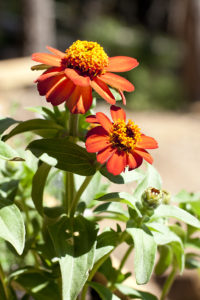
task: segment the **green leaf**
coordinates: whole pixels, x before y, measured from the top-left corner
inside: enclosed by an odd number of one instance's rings
[[[46,181],[50,170],[51,168],[52,167],[45,163],[42,163],[39,167],[33,178],[32,185],[32,192],[31,194],[33,202],[35,206],[35,207],[40,214],[43,215],[43,194],[45,186]]]
[[[175,218],[188,224],[192,226],[200,229],[200,221],[196,218],[184,210],[178,207],[169,205],[160,205],[155,211],[153,217],[152,215],[152,220],[154,220],[160,218],[170,217]]]
[[[200,255],[199,255],[196,253],[187,253],[186,256],[185,261],[185,265],[187,269],[200,269]]]
[[[80,216],[71,219],[63,215],[58,222],[54,224],[49,226],[49,231],[52,238],[55,249],[60,266],[61,270],[62,278],[62,288],[63,300],[75,300],[85,283],[88,277],[89,273],[93,266],[95,253],[96,243],[97,231],[95,223],[91,222]]]
[[[152,235],[151,235],[140,228],[135,228],[127,227],[127,231],[131,236],[133,238],[134,244],[134,267],[136,279],[137,284],[144,284],[148,282],[151,276],[153,269],[155,261],[155,258],[157,246]]]
[[[119,234],[109,228],[106,229],[106,230],[97,237],[97,244],[95,254],[95,259],[94,263],[96,263],[98,261],[103,257],[109,253],[118,245],[119,241]]]
[[[143,179],[137,187],[134,192],[134,196],[137,200],[141,200],[140,199],[144,191],[149,187],[153,187],[159,189],[161,189],[162,183],[161,177],[157,171],[152,165],[148,164],[148,166],[147,170]]]
[[[40,130],[44,130],[44,129],[48,130],[53,129],[59,130],[63,130],[63,127],[60,125],[51,120],[39,119],[34,119],[30,120],[21,122],[8,134],[3,136],[3,140],[5,141],[12,137],[12,136],[29,131]]]
[[[71,142],[67,139],[60,139],[57,138],[53,139],[44,139],[36,140],[32,142],[28,145],[28,148],[35,156],[40,158],[40,156],[46,153],[51,157],[57,160],[56,168],[81,175],[88,176],[95,174],[96,170],[95,163],[96,159],[95,155],[89,153],[83,148]]]
[[[11,126],[16,123],[19,123],[19,121],[17,121],[11,118],[3,118],[5,119],[0,119],[0,135],[7,129]]]
[[[185,263],[185,256],[183,247],[178,243],[176,242],[172,242],[171,245],[173,254],[175,255],[177,264],[180,270],[180,274],[181,273],[184,271]]]
[[[0,185],[0,198],[3,197],[1,198],[7,199],[11,201],[14,201],[14,199],[16,195],[18,188],[19,181],[17,180],[9,180],[11,181],[2,182]]]
[[[137,211],[138,215],[141,216],[141,214],[136,205],[136,200],[131,194],[124,192],[115,192],[111,193],[108,193],[103,196],[100,197],[95,200],[102,201],[107,201],[118,202],[126,204],[132,208]]]
[[[127,168],[124,172],[119,175],[116,175],[116,176],[108,172],[106,166],[105,166],[100,169],[100,173],[112,182],[118,184],[122,184],[129,183],[135,181],[140,181],[142,180],[144,176],[139,169],[134,170],[130,171],[129,172]]]
[[[60,295],[58,286],[51,278],[49,273],[39,270],[35,269],[31,267],[30,268],[26,267],[28,268],[18,270],[12,274],[12,279],[16,282],[24,289],[28,292],[28,294],[35,298],[33,299],[36,300],[47,300],[52,299],[61,300],[61,295]]]
[[[127,210],[123,209],[122,205],[121,203],[111,202],[107,202],[102,204],[101,204],[95,208],[94,212],[99,214],[102,213],[108,213],[115,214],[121,217],[121,221],[122,219],[125,223],[129,218]]]
[[[102,300],[120,300],[120,298],[118,298],[115,294],[111,294],[113,293],[106,287],[96,282],[88,282],[88,285],[91,287],[98,293]]]
[[[17,206],[10,201],[6,199],[1,199],[0,202],[0,237],[6,240],[7,241],[16,249],[17,253],[21,255],[23,251],[24,247],[25,239],[25,228],[22,216]]]
[[[161,223],[151,222],[150,223],[146,223],[146,226],[150,229],[155,241],[157,245],[161,245],[168,244],[172,242],[178,242],[182,247],[183,249],[183,245],[181,240],[178,235],[177,235],[168,228],[168,227]]]
[[[150,300],[157,300],[157,297],[150,293],[137,290],[134,289],[130,287],[126,286],[122,284],[116,284],[115,286],[122,294],[127,296],[131,298],[131,299],[135,299]]]
[[[2,141],[0,141],[0,159],[2,159],[10,161],[24,161],[24,159],[23,159],[19,157],[18,158],[18,153],[12,148],[7,144]]]
[[[170,265],[172,263],[173,255],[172,250],[170,246],[171,245],[163,245],[158,248],[160,256],[159,260],[155,268],[155,274],[159,276],[163,274]]]

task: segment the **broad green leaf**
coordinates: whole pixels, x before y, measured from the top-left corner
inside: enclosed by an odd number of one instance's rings
[[[103,196],[100,197],[95,200],[102,201],[107,201],[118,202],[126,204],[132,208],[137,211],[138,215],[141,216],[141,214],[136,205],[136,200],[131,194],[124,192],[115,192],[111,193],[108,193]]]
[[[171,245],[163,245],[158,248],[160,256],[159,259],[158,263],[156,264],[155,271],[156,275],[160,276],[161,275],[163,274],[170,265],[172,263],[173,255],[172,250],[170,246]]]
[[[186,247],[192,247],[196,249],[200,250],[200,239],[198,238],[191,238],[189,239],[188,239],[186,243]]]
[[[105,166],[100,169],[101,174],[107,178],[112,182],[118,184],[122,184],[129,183],[135,181],[141,181],[144,177],[144,176],[139,169],[134,170],[130,171],[127,169],[119,175],[116,175],[116,176],[108,172],[106,166]]]
[[[180,274],[181,273],[184,271],[185,263],[185,256],[183,247],[179,244],[181,243],[173,242],[171,244],[173,254],[175,255],[177,264],[180,270]]]
[[[18,187],[19,181],[20,180],[9,180],[11,181],[7,181],[0,183],[0,198],[9,199],[7,200],[14,201],[14,199],[16,195]]]
[[[62,126],[58,124],[51,120],[39,119],[34,119],[30,120],[21,122],[8,134],[3,136],[3,140],[5,141],[14,136],[21,133],[29,131],[42,130],[47,129],[47,130],[51,129],[62,130],[63,128]]]
[[[51,168],[52,167],[45,163],[42,163],[39,167],[33,178],[32,185],[32,194],[31,192],[32,199],[34,203],[35,207],[40,214],[43,215],[43,194],[47,177]]]
[[[2,141],[0,141],[0,159],[2,159],[10,161],[24,161],[24,159],[20,158],[17,152],[7,144]]]
[[[140,228],[135,228],[127,227],[127,231],[131,236],[133,238],[134,244],[134,267],[136,279],[137,284],[144,284],[148,282],[151,276],[153,269],[155,261],[155,258],[157,246],[152,235],[151,235]]]
[[[120,298],[118,298],[115,294],[111,294],[113,293],[106,287],[96,282],[88,282],[88,285],[91,287],[98,293],[102,300],[120,300]]]
[[[199,217],[200,217],[200,200],[196,201],[192,201],[190,204],[194,213]]]
[[[140,199],[144,191],[149,187],[153,187],[159,189],[161,189],[162,183],[161,177],[157,171],[152,165],[148,164],[148,166],[147,170],[143,179],[137,187],[134,192],[134,196],[137,200],[141,200]]]
[[[71,219],[63,215],[58,222],[54,224],[49,226],[49,231],[52,238],[55,249],[60,266],[62,278],[62,288],[63,300],[75,300],[85,283],[88,277],[89,273],[93,266],[94,262],[96,243],[97,231],[95,223],[91,222],[80,216]]]
[[[115,248],[119,242],[119,234],[109,228],[107,229],[97,237],[97,244],[95,254],[95,259],[94,263],[95,263],[101,259]]]
[[[196,253],[188,253],[186,254],[185,263],[185,267],[188,269],[200,269],[200,255],[199,255]]]
[[[101,204],[95,208],[94,212],[99,214],[102,213],[108,213],[115,214],[120,216],[124,219],[125,223],[129,218],[128,211],[123,208],[121,203],[113,202],[108,202]]]
[[[184,190],[181,190],[178,194],[173,197],[173,201],[180,203],[191,203],[192,201],[196,201],[200,199],[200,193],[190,193]]]
[[[10,201],[6,199],[1,199],[0,202],[0,237],[4,239],[10,243],[16,250],[20,256],[22,253],[24,248],[25,238],[25,228],[22,216],[20,211],[17,206]]]
[[[177,235],[168,228],[168,227],[161,223],[152,222],[150,223],[146,223],[146,226],[150,229],[155,241],[157,245],[163,245],[168,244],[172,242],[177,242],[183,247],[182,241],[181,240],[178,235]]]
[[[155,211],[154,215],[152,217],[153,220],[160,218],[170,217],[175,218],[188,224],[192,226],[200,229],[200,221],[196,218],[190,214],[186,211],[178,207],[170,205],[160,205]]]
[[[150,293],[141,291],[140,290],[136,290],[130,287],[126,286],[122,284],[116,284],[115,286],[122,294],[127,296],[132,299],[136,299],[149,300],[158,300],[157,297]]]
[[[0,119],[0,135],[7,129],[12,125],[20,122],[18,121],[17,121],[11,118],[3,118],[5,119]]]
[[[96,170],[95,163],[96,160],[95,155],[89,153],[82,147],[71,142],[67,139],[61,139],[56,138],[52,139],[44,139],[36,140],[32,142],[28,145],[28,149],[37,157],[39,157],[45,153],[46,153],[51,157],[57,160],[56,168],[81,175],[88,176],[95,174]]]
[[[58,285],[54,282],[52,276],[48,273],[31,267],[29,268],[22,269],[17,271],[12,274],[12,279],[17,283],[30,295],[35,299],[33,300],[48,300],[53,299],[60,300],[62,299],[59,290]]]

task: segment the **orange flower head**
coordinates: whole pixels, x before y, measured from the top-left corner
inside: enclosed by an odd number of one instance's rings
[[[110,141],[113,147],[118,149],[120,151],[131,152],[129,151],[133,150],[137,142],[140,139],[141,135],[139,127],[135,125],[133,121],[129,120],[127,124],[126,124],[124,120],[119,119],[113,123],[113,126],[111,131],[109,135],[110,137]]]
[[[71,113],[86,113],[92,105],[92,90],[94,90],[104,99],[111,104],[115,104],[116,101],[114,96],[108,87],[108,85],[116,89],[120,94],[125,105],[126,101],[123,91],[131,92],[134,91],[134,86],[129,81],[122,77],[113,73],[114,72],[125,72],[137,67],[138,63],[136,59],[124,56],[108,57],[103,48],[98,43],[78,40],[71,45],[66,51],[65,53],[48,46],[47,49],[53,54],[43,53],[35,53],[32,55],[32,59],[45,65],[34,66],[33,69],[40,69],[44,67],[48,68],[36,81],[38,90],[41,96],[45,95],[48,102],[55,106],[65,102]]]
[[[102,164],[106,163],[108,171],[114,175],[118,175],[125,170],[125,167],[128,166],[130,170],[137,168],[142,164],[144,158],[148,163],[152,164],[153,160],[152,156],[145,149],[154,149],[158,147],[157,141],[151,137],[144,135],[136,124],[130,120],[126,123],[126,115],[124,110],[119,107],[113,105],[110,110],[113,122],[103,113],[99,112],[95,115],[86,117],[87,122],[97,125],[88,132],[86,140],[86,147],[87,151],[93,153],[97,152],[97,161]]]
[[[69,68],[75,69],[80,72],[80,74],[84,76],[88,76],[91,78],[93,78],[104,73],[105,73],[105,69],[108,65],[108,57],[103,48],[98,43],[94,42],[82,41],[79,40],[75,42],[66,50],[66,54],[67,66]]]

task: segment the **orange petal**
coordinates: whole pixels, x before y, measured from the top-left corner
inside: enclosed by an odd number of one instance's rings
[[[85,120],[86,122],[91,123],[95,123],[99,124],[99,123],[95,115],[89,115],[91,116],[87,116]]]
[[[55,86],[55,88],[51,90],[51,91],[47,96],[48,101],[52,103],[53,106],[58,105],[62,103],[68,99],[72,93],[75,87],[75,85],[69,79],[65,78],[63,81],[59,82],[59,84]]]
[[[109,119],[104,113],[101,112],[97,112],[99,113],[96,113],[96,117],[98,121],[107,132],[111,132],[110,131],[112,128],[112,123]]]
[[[120,119],[121,120],[127,121],[126,120],[126,114],[124,110],[122,108],[112,105],[110,109],[110,111],[112,118],[114,122]]]
[[[106,69],[107,71],[116,72],[123,72],[128,71],[138,66],[138,64],[139,64],[137,60],[133,58],[124,56],[118,56],[114,57],[110,57],[109,60],[109,64],[107,68]]]
[[[110,158],[113,153],[117,151],[118,150],[113,148],[109,146],[108,147],[104,149],[97,154],[97,161],[102,164],[103,164]]]
[[[130,92],[134,91],[135,88],[134,87],[128,80],[118,75],[111,73],[106,73],[102,75],[101,74],[100,79],[111,86],[120,90]]]
[[[158,148],[158,144],[156,140],[153,138],[148,136],[142,135],[141,138],[141,140],[137,142],[136,147],[147,149],[153,149]]]
[[[143,158],[135,153],[127,153],[127,165],[129,166],[129,170],[132,170],[139,167],[142,164]]]
[[[104,99],[109,103],[111,104],[115,104],[116,103],[115,99],[113,95],[110,91],[107,85],[97,77],[93,79],[90,84],[93,89]]]
[[[69,108],[70,112],[76,114],[78,113],[83,114],[88,111],[91,106],[92,102],[92,90],[90,86],[86,87],[76,86],[69,99],[66,103],[67,107]]]
[[[37,88],[38,90],[40,95],[42,96],[47,94],[49,90],[53,88],[53,86],[57,84],[62,78],[66,78],[66,77],[62,75],[57,75],[59,76],[51,76],[47,78],[44,80],[39,80],[39,77],[38,80]]]
[[[123,171],[124,171],[126,164],[126,154],[127,153],[123,152],[116,151],[109,159],[107,163],[107,170],[114,175],[118,175]]]
[[[78,72],[73,69],[67,68],[66,70],[65,68],[65,73],[67,77],[71,79],[75,85],[81,86],[85,87],[90,85],[90,78],[87,76],[85,76],[85,77],[78,74]]]
[[[47,49],[54,54],[62,59],[62,58],[66,58],[66,54],[60,51],[59,50],[49,46],[46,46]]]
[[[97,135],[90,135],[87,139],[85,144],[86,146],[87,151],[91,153],[97,152],[102,150],[106,148],[110,145],[109,139],[107,135],[105,136],[104,134],[104,136],[96,134]]]
[[[147,162],[151,164],[153,163],[153,159],[152,157],[146,150],[142,149],[135,148],[134,151],[134,152],[144,158]]]
[[[59,67],[61,66],[61,59],[58,57],[54,55],[45,53],[35,53],[33,54],[32,55],[32,60],[45,64],[52,66]]]
[[[53,67],[51,68],[46,71],[35,80],[35,82],[40,82],[54,76],[61,75],[63,75],[62,68],[56,67],[55,68]]]
[[[118,90],[121,96],[123,104],[126,105],[126,99],[123,92],[120,90]]]

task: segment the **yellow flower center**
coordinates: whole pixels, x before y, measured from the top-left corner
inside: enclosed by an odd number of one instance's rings
[[[110,134],[110,141],[112,144],[113,148],[117,148],[120,152],[121,151],[129,152],[134,149],[136,144],[140,139],[141,135],[139,127],[136,124],[135,125],[133,121],[129,120],[127,124],[126,124],[124,120],[118,120],[113,123],[113,127]]]
[[[108,57],[103,48],[98,43],[94,42],[82,41],[78,40],[72,44],[66,51],[66,64],[68,68],[72,68],[75,69],[80,72],[81,75],[85,76],[89,76],[92,78],[103,73],[104,73],[104,68],[108,66]]]

